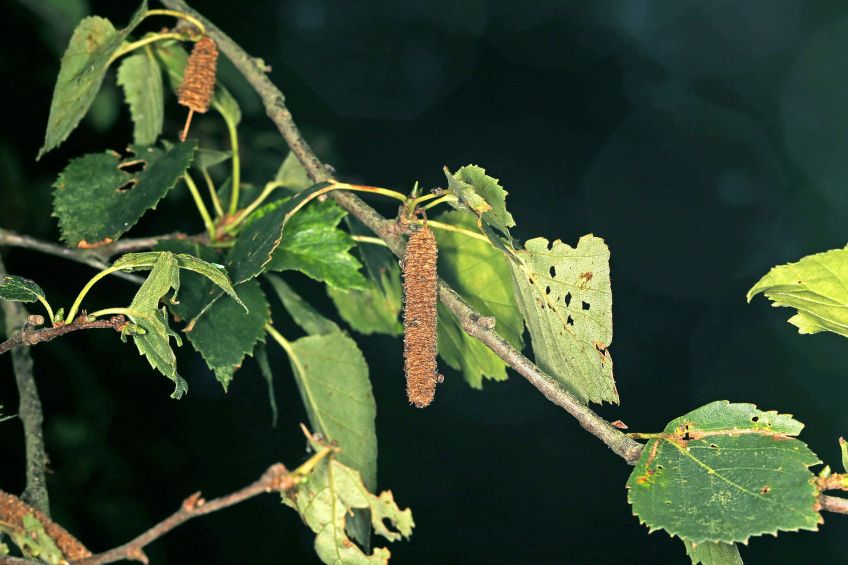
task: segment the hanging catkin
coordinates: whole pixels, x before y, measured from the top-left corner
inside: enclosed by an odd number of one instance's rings
[[[214,40],[206,36],[196,42],[184,70],[183,80],[178,90],[178,103],[188,107],[190,111],[181,138],[185,140],[193,112],[204,113],[208,110],[214,91],[216,76],[218,49]]]
[[[405,302],[404,307],[404,354],[408,400],[417,407],[422,408],[428,406],[434,398],[436,385],[439,379],[437,371],[437,246],[435,237],[426,225],[409,237],[403,268]]]

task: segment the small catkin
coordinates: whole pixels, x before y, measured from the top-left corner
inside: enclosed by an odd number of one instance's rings
[[[198,113],[204,113],[208,110],[215,86],[218,54],[218,49],[214,40],[207,36],[196,42],[185,67],[182,83],[178,89],[179,103]]]
[[[54,541],[66,560],[73,561],[92,556],[91,552],[69,533],[42,513],[28,505],[13,495],[0,491],[0,520],[17,529],[23,528],[23,518],[29,514],[36,518],[44,527],[45,533]]]
[[[434,398],[436,385],[439,380],[437,360],[437,244],[433,232],[425,225],[422,229],[414,233],[409,237],[403,269],[405,303],[404,308],[404,357],[408,400],[415,406],[421,408],[428,406]]]

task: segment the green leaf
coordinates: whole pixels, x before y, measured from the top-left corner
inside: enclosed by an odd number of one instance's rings
[[[269,403],[272,414],[272,427],[276,427],[278,416],[278,408],[275,395],[274,386],[274,379],[273,372],[270,365],[267,354],[267,350],[264,342],[260,342],[256,347],[254,352],[254,356],[260,369],[260,372],[266,381],[268,389]]]
[[[320,314],[308,303],[296,293],[280,278],[276,276],[266,276],[291,317],[304,331],[311,335],[323,335],[341,331],[338,325]]]
[[[45,298],[45,294],[41,287],[32,280],[17,276],[11,275],[4,275],[0,281],[0,298],[7,300],[21,302],[33,302]]]
[[[652,530],[663,529],[692,543],[747,543],[748,537],[781,531],[816,530],[821,518],[817,508],[818,491],[809,467],[819,463],[818,457],[796,438],[804,426],[789,415],[760,411],[753,405],[716,401],[669,422],[663,432],[649,441],[627,483],[628,497],[635,515]]]
[[[232,155],[231,151],[221,151],[201,148],[196,151],[193,166],[201,171],[205,171],[210,168],[231,159]]]
[[[169,80],[172,90],[176,93],[181,85],[185,67],[189,56],[181,44],[175,41],[161,41],[156,43],[154,48],[157,58],[163,67]],[[241,120],[241,111],[237,102],[230,92],[218,81],[216,83],[211,104],[222,116],[225,120],[233,126],[237,125]]]
[[[244,305],[232,286],[225,268],[221,265],[205,261],[189,253],[174,253],[179,268],[194,272],[206,278],[226,293],[248,312],[248,307]],[[129,272],[140,270],[147,270],[153,268],[162,253],[167,251],[146,252],[125,254],[113,263],[113,267]],[[170,246],[170,250],[178,249],[179,246]],[[188,249],[192,248],[191,244],[187,244]]]
[[[515,225],[513,218],[506,208],[505,199],[508,193],[500,185],[498,180],[487,175],[485,169],[475,165],[468,165],[459,169],[456,173],[452,173],[446,168],[444,169],[448,182],[448,190],[457,197],[460,203],[469,209],[480,219],[505,234],[509,234],[508,228]]]
[[[321,183],[313,186],[289,199],[278,201],[272,210],[246,227],[240,234],[228,255],[226,263],[232,279],[236,284],[253,278],[263,272],[271,261],[272,255],[279,245],[283,237],[283,230],[287,222],[299,209],[303,201],[308,198],[315,192],[325,187],[327,183]]]
[[[502,253],[486,242],[471,238],[460,233],[437,230],[436,234],[439,251],[438,269],[440,276],[460,294],[474,309],[485,316],[494,316],[498,322],[494,330],[520,351],[523,347],[522,335],[524,323],[514,295],[508,261]],[[441,356],[449,366],[462,372],[465,379],[472,388],[481,389],[483,377],[499,381],[507,379],[505,363],[489,349],[463,331],[459,321],[440,303],[439,312],[438,349]],[[443,214],[438,220],[448,224],[473,229],[475,225],[474,217],[463,210]]]
[[[357,332],[367,335],[375,333],[397,336],[403,334],[403,327],[398,317],[401,309],[402,291],[399,268],[396,263],[380,274],[378,280],[367,278],[365,290],[341,290],[328,286],[327,291],[342,318]]]
[[[306,479],[283,495],[284,503],[297,510],[304,522],[316,535],[314,546],[318,556],[325,564],[340,565],[386,565],[391,554],[388,549],[380,547],[374,549],[371,554],[366,555],[359,546],[348,538],[345,527],[347,518],[354,512],[366,511],[370,512],[372,526],[375,532],[390,541],[395,541],[411,535],[414,523],[410,509],[401,510],[394,501],[391,491],[384,491],[378,496],[373,495],[364,483],[360,473],[335,458],[330,457],[318,463]]]
[[[331,334],[307,336],[290,343],[287,350],[298,387],[312,427],[328,439],[338,442],[341,450],[338,456],[341,462],[359,471],[369,489],[376,488],[377,454],[377,441],[375,428],[376,406],[365,360],[356,343],[346,335],[337,332]]]
[[[181,398],[187,390],[188,384],[177,372],[175,355],[169,344],[172,336],[180,346],[180,337],[169,328],[166,310],[158,308],[159,301],[172,289],[176,292],[180,287],[178,262],[172,253],[161,253],[155,265],[135,296],[129,308],[131,321],[142,329],[144,333],[133,333],[133,339],[140,353],[145,356],[153,367],[175,382],[175,389],[171,396],[176,399]]]
[[[278,170],[274,180],[281,183],[283,187],[294,192],[300,192],[312,186],[312,182],[302,165],[293,152],[289,152]]]
[[[687,554],[690,558],[693,565],[744,565],[736,544],[731,544],[707,542],[696,544],[683,539]]]
[[[333,201],[327,200],[323,202],[315,202],[304,208],[291,218],[286,225],[279,248],[275,252],[267,269],[275,271],[294,270],[302,272],[312,278],[341,290],[366,288],[366,281],[360,271],[362,265],[349,251],[355,244],[350,234],[337,227],[347,213]]]
[[[132,120],[134,124],[134,144],[141,146],[153,145],[162,132],[164,119],[164,99],[161,69],[149,50],[145,50],[127,57],[120,65],[117,76],[117,83],[123,87],[125,99],[129,107]]]
[[[85,18],[77,26],[63,56],[51,104],[44,144],[39,151],[37,159],[62,143],[78,125],[91,106],[106,74],[111,58],[134,28],[139,24],[147,10],[147,4],[144,0],[132,17],[130,22],[124,29],[117,31],[108,19],[95,16]]]
[[[162,197],[175,186],[190,164],[197,144],[196,139],[172,146],[166,150],[150,147],[131,147],[134,156],[122,160],[119,155],[113,152],[90,154],[72,160],[59,176],[54,186],[54,216],[58,217],[63,239],[71,246],[90,247],[115,241],[135,224],[148,209],[154,208]],[[143,171],[128,174],[124,169],[139,164],[143,165]]]
[[[830,331],[848,338],[848,247],[807,256],[797,262],[772,268],[747,294],[748,301],[761,292],[773,302],[773,307],[787,307],[794,308],[799,312],[787,321],[799,328],[799,334],[812,334],[824,331]]]
[[[613,362],[608,349],[612,340],[612,298],[609,265],[609,250],[602,239],[589,235],[580,238],[575,249],[557,240],[550,243],[545,238],[537,238],[527,241],[524,250],[515,251],[516,261],[510,261],[517,300],[530,334],[537,364],[583,402],[609,402],[618,403],[619,399],[613,376]]]
[[[841,460],[843,467],[844,472],[848,473],[848,443],[844,438],[840,437],[839,442],[841,454]]]
[[[59,565],[67,562],[55,541],[48,535],[42,522],[32,513],[27,513],[21,519],[20,526],[16,526],[10,523],[0,521],[0,533],[5,533],[20,550],[23,555],[28,558],[34,558],[51,565]]]

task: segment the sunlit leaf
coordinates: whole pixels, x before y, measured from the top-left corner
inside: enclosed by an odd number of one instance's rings
[[[0,298],[11,301],[26,302],[34,302],[45,297],[44,292],[39,285],[32,280],[17,276],[11,275],[4,275],[0,281]]]
[[[161,69],[150,51],[145,50],[129,56],[122,61],[118,71],[117,78],[118,84],[122,86],[134,125],[134,143],[139,146],[153,145],[162,132],[164,119],[164,99]]]
[[[134,155],[122,160],[114,151],[86,155],[72,160],[59,176],[54,186],[54,215],[58,217],[63,239],[71,246],[91,247],[115,241],[135,224],[148,209],[155,208],[160,199],[175,186],[190,164],[197,144],[196,139],[172,146],[166,150],[150,147],[130,147]],[[140,172],[128,172],[124,169],[141,166]]]
[[[670,422],[662,433],[648,442],[627,483],[628,497],[635,515],[652,530],[661,529],[696,544],[707,542],[727,543],[746,542],[752,536],[781,531],[816,530],[821,519],[817,506],[818,492],[810,466],[819,463],[818,457],[796,438],[804,426],[788,415],[761,411],[751,404],[734,404],[717,400]]]
[[[51,104],[44,144],[37,154],[39,158],[63,142],[77,126],[91,106],[104,78],[112,56],[120,47],[131,31],[140,23],[147,9],[147,4],[144,0],[132,17],[129,24],[122,30],[116,30],[109,20],[96,16],[87,17],[78,24],[63,56]]]
[[[608,348],[612,341],[612,298],[609,265],[609,250],[602,239],[589,235],[580,238],[576,249],[558,240],[550,242],[543,238],[537,238],[527,241],[524,249],[516,252],[517,261],[510,261],[517,300],[530,334],[537,364],[583,402],[618,402],[618,395],[613,376],[613,362]]]
[[[787,321],[798,328],[800,334],[812,334],[827,330],[848,338],[848,247],[807,256],[797,262],[772,268],[747,294],[748,301],[761,292],[773,302],[773,307],[786,307],[795,308],[798,312]]]

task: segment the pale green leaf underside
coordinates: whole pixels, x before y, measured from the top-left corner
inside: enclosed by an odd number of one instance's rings
[[[821,518],[816,508],[818,493],[809,467],[819,462],[818,457],[795,437],[804,426],[787,415],[761,411],[751,404],[733,404],[718,400],[670,422],[660,437],[649,441],[627,483],[629,500],[636,516],[652,530],[661,529],[696,544],[707,542],[744,543],[752,536],[781,531],[816,530]]]
[[[762,293],[773,302],[773,307],[786,307],[795,308],[798,312],[787,321],[796,326],[801,334],[812,334],[824,331],[830,331],[848,338],[848,247],[807,256],[796,262],[772,268],[746,295],[749,302],[755,295]]]
[[[274,180],[280,183],[285,188],[295,192],[299,192],[308,188],[313,184],[307,173],[293,152],[289,152],[278,170]]]
[[[356,343],[346,335],[337,332],[329,334],[303,337],[291,343],[289,355],[296,381],[312,427],[329,439],[337,441],[340,447],[339,460],[361,472],[368,488],[376,488],[377,441],[375,428],[376,406],[365,360]]]
[[[485,316],[493,316],[496,320],[495,331],[520,351],[523,347],[522,337],[524,322],[515,298],[508,261],[503,254],[488,243],[456,233],[438,230],[436,234],[439,249],[438,266],[439,275],[453,288],[478,312]],[[458,321],[447,309],[439,305],[438,345],[439,354],[450,367],[461,370],[466,381],[472,388],[480,389],[484,378],[499,381],[507,379],[505,363],[489,349],[463,331]],[[475,218],[463,210],[442,214],[438,219],[445,223],[471,229],[475,227]]]
[[[118,31],[107,19],[95,16],[85,18],[76,27],[66,50],[63,56],[51,104],[44,144],[37,154],[39,158],[63,142],[77,126],[92,105],[107,71],[111,57],[116,52],[132,30],[140,23],[147,9],[147,4],[144,0],[125,28]]]
[[[693,565],[744,565],[736,544],[731,544],[707,542],[699,544],[695,544],[683,539],[687,554],[690,558]]]
[[[117,76],[118,84],[122,86],[125,99],[129,107],[132,120],[134,124],[134,143],[141,146],[152,145],[162,133],[164,118],[164,96],[161,69],[151,53],[145,49],[124,59],[119,68]]]
[[[289,314],[296,323],[309,335],[323,335],[342,331],[336,324],[319,313],[278,276],[268,275],[267,278]]]
[[[550,243],[542,237],[527,241],[524,249],[516,252],[518,260],[509,262],[512,272],[516,297],[529,331],[537,364],[583,402],[607,402],[618,403],[619,399],[613,376],[613,362],[609,350],[612,339],[612,298],[609,264],[609,250],[603,240],[590,234],[582,237],[574,249],[558,240]]]
[[[505,200],[508,193],[500,185],[498,179],[488,176],[484,168],[474,165],[468,165],[459,169],[456,173],[451,173],[446,167],[444,171],[447,178],[449,191],[458,198],[459,202],[488,224],[505,234],[508,234],[508,228],[515,225],[513,218],[506,208]]]
[[[366,335],[377,333],[395,336],[403,334],[403,327],[399,319],[402,303],[402,291],[399,268],[395,262],[394,267],[389,266],[387,271],[380,274],[380,281],[370,278],[366,279],[366,287],[362,290],[353,289],[345,291],[328,286],[327,291],[343,320],[349,324],[353,330]]]
[[[394,501],[391,491],[385,491],[376,497],[364,483],[360,473],[331,457],[319,463],[304,481],[284,495],[283,502],[297,510],[304,522],[316,535],[314,545],[317,555],[324,563],[332,565],[386,565],[391,554],[387,548],[377,547],[369,554],[364,553],[361,548],[348,538],[345,529],[346,521],[355,510],[359,516],[363,510],[371,515],[371,525],[376,533],[390,541],[395,541],[411,535],[414,523],[410,509],[401,510]]]
[[[157,204],[184,174],[191,162],[197,144],[196,140],[190,140],[164,150],[153,147],[130,147],[134,155],[122,160],[115,152],[89,154],[72,160],[59,176],[54,186],[54,216],[58,217],[63,239],[71,246],[101,244],[116,240],[133,226],[147,210],[155,208]],[[141,163],[144,169],[137,173],[128,173],[123,168]]]
[[[38,284],[31,280],[26,278],[12,275],[4,275],[0,281],[0,298],[11,301],[26,302],[34,302],[45,297],[44,292]]]

